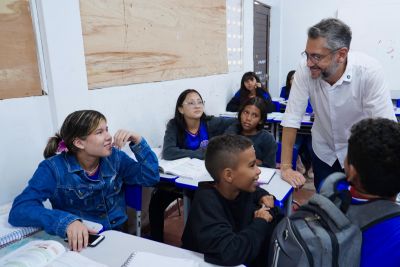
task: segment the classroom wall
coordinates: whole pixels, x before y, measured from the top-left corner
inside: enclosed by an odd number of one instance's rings
[[[321,20],[321,19],[329,17],[336,17],[336,12],[338,8],[340,0],[323,1],[315,0],[300,1],[296,0],[284,0],[282,3],[282,9],[281,30],[282,34],[280,56],[281,60],[280,69],[280,86],[285,85],[287,73],[291,70],[297,68],[301,59],[301,54],[305,49],[308,28]],[[347,0],[351,2],[355,0]]]
[[[244,26],[243,57],[244,67],[242,71],[210,76],[162,82],[139,84],[87,91],[87,80],[78,0],[36,0],[41,28],[41,33],[49,95],[5,100],[0,100],[0,122],[1,128],[0,149],[0,205],[10,201],[23,189],[42,158],[43,149],[48,139],[59,127],[66,115],[75,110],[85,108],[98,109],[108,117],[110,130],[114,132],[119,128],[131,129],[141,133],[153,147],[161,145],[166,122],[172,116],[176,98],[182,90],[192,87],[199,90],[206,102],[206,112],[210,114],[218,114],[223,111],[227,102],[239,86],[243,72],[253,69],[253,1],[244,1]],[[299,1],[295,0],[259,0],[265,4],[271,6],[270,71],[270,90],[273,96],[279,96],[280,87],[284,84],[287,72],[297,66],[305,46],[307,28],[324,18],[335,16],[339,6],[347,1],[343,0],[322,1],[316,0]],[[351,2],[363,4],[362,0],[347,0]]]
[[[66,115],[75,110],[85,108],[96,109],[106,114],[111,133],[120,128],[130,129],[141,133],[153,147],[161,146],[166,122],[172,117],[177,96],[186,88],[195,88],[199,90],[206,102],[206,112],[210,114],[218,114],[224,110],[227,102],[239,86],[243,71],[253,70],[253,35],[253,1],[244,1],[244,67],[242,71],[210,76],[162,82],[139,84],[87,91],[87,80],[78,0],[36,0],[41,35],[45,65],[44,75],[47,80],[49,94],[44,96],[4,100],[0,101],[0,123],[2,127],[0,143],[0,177],[1,185],[0,204],[11,201],[23,189],[39,163],[43,158],[42,153],[47,140],[60,126]],[[279,28],[280,12],[280,0],[263,0],[262,2],[273,7],[272,13],[271,34],[279,36]],[[273,41],[271,45],[273,61],[271,71],[271,84],[278,85],[279,81],[275,76],[279,69],[278,51],[280,44]]]

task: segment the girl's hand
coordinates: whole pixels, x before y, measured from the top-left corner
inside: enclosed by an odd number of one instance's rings
[[[260,205],[264,205],[269,208],[273,208],[274,206],[274,197],[271,195],[267,195],[263,196],[260,200],[260,204],[259,202]]]
[[[257,84],[256,82],[256,88],[261,88],[262,86],[262,84],[258,82]]]
[[[87,228],[81,221],[77,220],[69,224],[67,228],[67,233],[68,243],[71,250],[76,251],[80,251],[88,246],[88,241],[89,239],[88,230]]]
[[[126,144],[128,142],[133,142],[136,144],[140,142],[141,140],[141,136],[133,132],[127,131],[128,130],[119,129],[114,136],[114,141],[113,145],[119,149],[123,148]]]

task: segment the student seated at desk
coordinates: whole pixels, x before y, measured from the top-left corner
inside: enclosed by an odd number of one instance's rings
[[[206,152],[205,163],[207,170],[214,179],[214,183],[204,183],[200,185],[200,189],[196,192],[182,238],[183,248],[203,253],[206,261],[215,264],[232,266],[233,265],[246,264],[246,266],[267,266],[268,246],[273,229],[278,218],[273,219],[277,215],[274,208],[274,198],[265,191],[257,186],[257,181],[260,171],[256,163],[256,155],[252,143],[249,139],[239,135],[223,135],[211,139]]]
[[[48,233],[63,238],[67,237],[70,248],[75,251],[79,251],[88,245],[88,228],[82,223],[83,219],[99,223],[103,226],[104,230],[122,230],[124,224],[127,220],[126,207],[123,186],[125,184],[138,184],[146,186],[150,186],[159,181],[158,164],[157,158],[148,145],[144,138],[137,134],[126,130],[118,130],[113,139],[108,130],[107,121],[103,114],[93,110],[81,110],[69,114],[63,123],[60,132],[50,138],[44,152],[45,160],[41,162],[27,186],[21,194],[15,198],[9,217],[10,224],[17,226],[28,226],[41,227]],[[127,142],[136,157],[137,162],[120,150]],[[46,209],[42,203],[48,199],[52,203],[52,209]]]
[[[256,154],[256,162],[258,166],[273,168],[276,168],[276,159],[277,145],[273,136],[269,132],[264,129],[264,125],[266,118],[266,108],[265,101],[258,97],[254,97],[247,100],[239,110],[238,115],[238,121],[227,129],[225,133],[232,134],[239,134],[247,137],[252,141]]]
[[[236,121],[234,118],[227,118],[207,116],[204,112],[204,102],[200,94],[195,89],[187,89],[180,94],[177,100],[174,118],[168,122],[165,133],[162,153],[162,157],[167,160],[173,160],[186,157],[204,159],[204,155],[209,139],[213,137],[224,133],[227,127]],[[149,210],[149,217],[151,229],[151,236],[153,240],[163,242],[164,212],[170,203],[177,199],[182,197],[182,193],[175,189],[172,184],[160,184],[153,192],[150,203]]]
[[[392,120],[381,118],[375,119],[364,119],[352,127],[351,131],[351,135],[348,142],[348,151],[344,166],[347,178],[351,185],[350,190],[352,197],[352,204],[368,207],[367,204],[377,200],[386,200],[394,203],[396,199],[396,195],[400,192],[400,169],[398,165],[400,161],[400,125]],[[363,231],[361,257],[361,267],[378,266],[400,266],[400,215],[395,217],[385,219]],[[380,213],[380,210],[375,210],[376,213]]]
[[[267,89],[262,88],[261,82],[258,76],[253,72],[246,72],[242,77],[241,81],[241,85],[240,89],[236,92],[234,96],[229,102],[226,107],[226,111],[234,112],[238,111],[241,105],[249,99],[257,96],[263,99],[266,103],[267,109],[267,113],[275,112],[275,106],[272,101],[271,97]]]

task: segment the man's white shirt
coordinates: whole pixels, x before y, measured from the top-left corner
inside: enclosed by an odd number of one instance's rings
[[[344,166],[344,160],[347,153],[348,138],[349,138],[352,125],[361,120],[368,117],[383,117],[397,121],[394,112],[394,110],[389,91],[386,87],[383,70],[378,61],[364,54],[357,52],[349,52],[346,69],[341,78],[332,86],[321,78],[312,79],[309,68],[306,65],[306,61],[302,62],[296,71],[287,106],[281,125],[285,127],[299,128],[307,105],[308,98],[309,98],[315,114],[315,118],[312,130],[312,144],[315,154],[323,161],[331,166],[338,159],[342,167]]]

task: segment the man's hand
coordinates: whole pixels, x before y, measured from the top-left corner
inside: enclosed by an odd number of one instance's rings
[[[288,182],[291,186],[295,188],[299,188],[303,186],[306,180],[303,175],[299,172],[295,171],[290,168],[282,169],[281,167],[281,175],[282,179]]]

